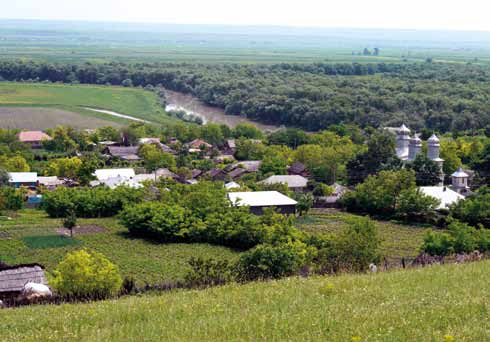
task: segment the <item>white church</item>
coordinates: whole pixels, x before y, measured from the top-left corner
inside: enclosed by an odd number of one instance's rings
[[[437,198],[441,203],[438,209],[445,209],[450,205],[460,200],[464,200],[465,196],[469,193],[469,189],[468,182],[469,176],[461,167],[451,175],[452,182],[451,186],[444,186],[443,179],[444,181],[443,166],[444,160],[440,158],[440,140],[434,133],[427,141],[427,158],[433,161],[439,166],[441,177],[441,183],[437,186],[429,186],[419,187],[424,194]],[[396,133],[396,154],[398,158],[405,162],[413,162],[417,156],[422,153],[422,141],[416,132],[411,138],[411,130],[402,123],[402,126],[394,130]]]

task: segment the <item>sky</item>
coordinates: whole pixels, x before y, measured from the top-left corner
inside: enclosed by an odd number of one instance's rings
[[[262,25],[329,27],[425,29],[462,30],[490,31],[490,0],[484,0],[338,0],[202,0],[69,0],[0,0],[0,18],[11,19],[85,20],[92,21],[144,22],[161,23],[204,24]]]

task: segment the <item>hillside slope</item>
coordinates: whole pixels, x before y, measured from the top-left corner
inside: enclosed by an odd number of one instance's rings
[[[353,336],[359,336],[361,341],[444,341],[444,335],[452,335],[455,341],[485,341],[490,335],[490,261],[464,265],[438,266],[423,269],[364,275],[345,275],[337,277],[293,278],[271,282],[227,286],[200,291],[177,291],[155,296],[148,295],[90,304],[30,307],[0,311],[0,339],[6,341],[73,340],[98,341],[156,341],[280,340],[294,340],[351,341]],[[327,284],[333,284],[333,290],[324,292],[319,290]]]

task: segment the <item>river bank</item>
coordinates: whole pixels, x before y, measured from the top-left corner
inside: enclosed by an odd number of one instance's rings
[[[169,90],[165,90],[167,104],[165,109],[167,112],[172,111],[184,111],[188,114],[200,117],[203,121],[204,125],[209,122],[215,123],[224,124],[232,128],[241,123],[251,123],[261,130],[266,131],[273,131],[278,129],[278,126],[262,124],[238,115],[227,115],[223,109],[207,105],[192,95],[181,93]]]

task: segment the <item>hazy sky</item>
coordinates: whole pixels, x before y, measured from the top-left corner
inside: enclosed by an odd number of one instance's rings
[[[0,0],[0,18],[80,20],[178,23],[201,24],[274,25],[340,27],[409,28],[420,29],[490,30],[490,0],[484,0],[340,0],[217,0],[77,0]]]

